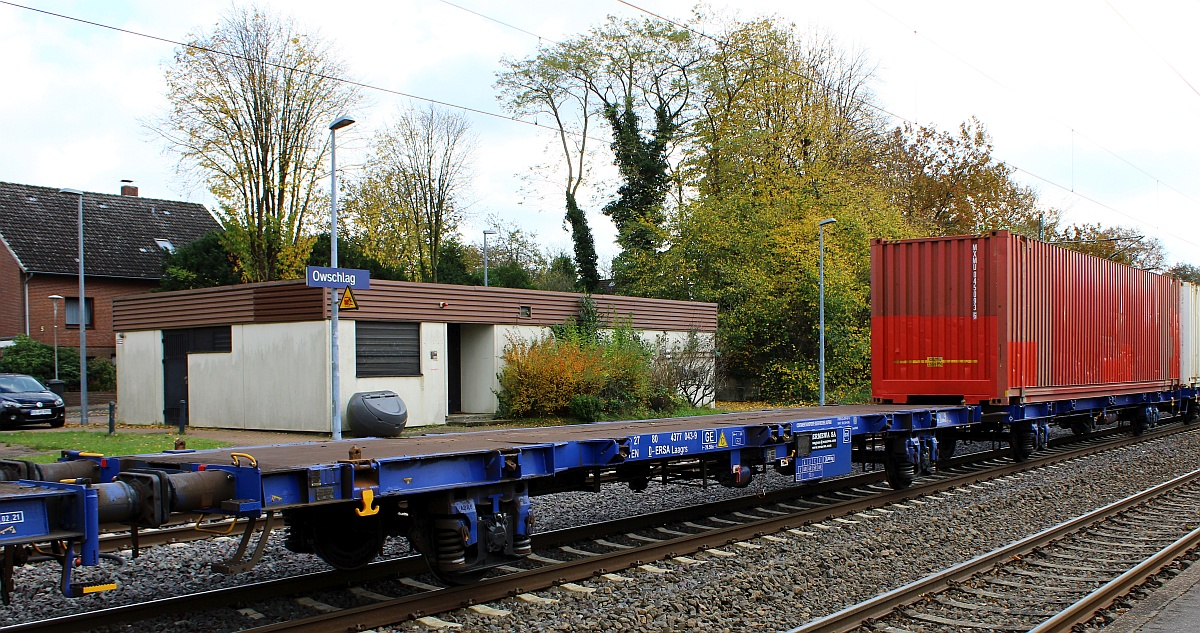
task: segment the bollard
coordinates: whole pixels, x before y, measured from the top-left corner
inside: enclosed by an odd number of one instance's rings
[[[115,434],[115,415],[116,405],[115,401],[110,401],[108,404],[108,433],[111,435]]]
[[[179,434],[185,434],[186,430],[188,413],[186,400],[180,400],[179,427]]]

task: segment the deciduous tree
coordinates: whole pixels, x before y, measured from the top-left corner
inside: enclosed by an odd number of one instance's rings
[[[1059,212],[1039,205],[1036,190],[1015,181],[1013,168],[993,158],[992,142],[982,122],[972,117],[953,134],[930,127],[916,127],[907,124],[893,131],[896,198],[909,220],[922,229],[934,235],[955,235],[981,233],[991,230],[1006,229],[1033,237],[1054,235],[1059,219]]]
[[[572,72],[576,52],[566,45],[556,44],[542,48],[537,55],[523,60],[502,59],[503,69],[496,83],[503,105],[516,115],[531,119],[548,118],[552,128],[556,130],[561,151],[566,212],[565,221],[569,225],[574,247],[575,262],[579,272],[580,284],[587,292],[596,289],[600,280],[593,234],[585,214],[579,206],[577,196],[586,179],[589,169],[589,134],[597,116],[593,94]]]
[[[234,8],[209,32],[189,36],[187,45],[177,50],[165,73],[170,111],[153,126],[180,159],[180,170],[197,178],[216,196],[227,245],[237,256],[241,276],[248,281],[263,281],[298,276],[311,244],[306,229],[320,218],[324,200],[319,182],[328,149],[327,124],[358,102],[357,89],[336,79],[346,73],[328,43],[302,29],[290,19],[255,8]]]
[[[363,177],[348,187],[346,209],[367,253],[383,261],[400,261],[412,279],[430,282],[439,282],[439,262],[444,242],[455,235],[467,205],[465,199],[476,141],[466,117],[431,105],[425,109],[401,109],[394,123],[375,136],[373,156],[366,165]]]
[[[1105,227],[1097,223],[1091,224],[1085,223],[1066,227],[1058,236],[1056,241],[1059,245],[1123,264],[1147,270],[1162,271],[1166,266],[1166,255],[1163,245],[1158,239],[1146,237],[1143,233],[1131,228],[1118,226]]]
[[[163,273],[159,288],[164,291],[181,290],[237,284],[241,281],[235,254],[229,252],[221,235],[215,231],[209,233],[194,241],[165,254],[163,262]]]
[[[1194,284],[1200,284],[1200,267],[1182,262],[1178,262],[1167,270],[1166,274],[1176,277],[1184,281]]]

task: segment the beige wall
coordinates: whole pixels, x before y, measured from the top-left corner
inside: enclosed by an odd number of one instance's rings
[[[329,432],[331,381],[329,359],[329,321],[310,321],[293,323],[233,325],[231,329],[232,349],[230,353],[191,353],[188,358],[190,425],[208,427]],[[340,391],[344,431],[347,427],[345,404],[355,392],[394,390],[408,406],[410,427],[444,423],[447,412],[447,325],[440,323],[421,323],[421,376],[357,378],[356,371],[355,320],[339,320]],[[121,422],[138,424],[163,423],[162,331],[158,330],[125,333],[116,353],[119,371],[118,392]],[[504,348],[514,336],[528,340],[542,336],[548,328],[534,326],[462,324],[462,408],[469,413],[495,413],[497,405],[498,378]],[[666,332],[666,340],[674,342],[686,338],[687,332]],[[646,331],[643,338],[654,343],[662,331]],[[711,347],[712,334],[700,334]]]
[[[292,323],[235,325],[231,327],[232,349],[231,353],[193,353],[188,356],[189,402],[189,423],[194,426],[208,427],[329,432],[330,396],[328,321]]]
[[[461,329],[461,406],[464,413],[494,413],[497,409],[497,399],[494,391],[498,389],[496,374],[498,370],[499,354],[496,343],[496,327],[489,324],[462,324]]]
[[[163,424],[164,395],[161,330],[117,333],[116,358],[119,378],[117,387],[118,401],[118,420],[123,423],[134,424]]]
[[[411,377],[383,377],[357,378],[354,372],[355,362],[354,321],[341,321],[339,346],[341,351],[343,372],[341,382],[342,388],[343,416],[345,416],[345,404],[353,394],[359,392],[389,390],[398,394],[405,403],[409,413],[408,426],[420,426],[445,423],[447,403],[447,389],[446,366],[447,358],[446,325],[439,323],[424,323],[420,325],[421,376]]]

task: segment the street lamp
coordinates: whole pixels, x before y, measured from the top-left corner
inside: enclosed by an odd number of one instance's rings
[[[484,274],[485,272],[484,283],[485,287],[489,286],[488,277],[488,236],[498,234],[495,230],[488,229],[483,231],[484,240],[483,247],[483,252]]]
[[[829,218],[819,222],[819,343],[819,368],[820,374],[819,405],[824,406],[826,402],[825,385],[825,328],[824,305],[824,243],[823,234],[825,225],[837,222],[835,218]]]
[[[78,232],[78,298],[79,326],[80,382],[81,426],[88,426],[88,403],[86,341],[87,318],[84,269],[84,234],[83,211],[83,192],[75,189],[61,188],[59,192],[78,196],[78,210],[77,214]]]
[[[331,373],[332,411],[332,440],[341,440],[339,354],[339,342],[338,331],[339,325],[337,288],[332,288],[331,293],[331,343],[332,369]],[[352,124],[356,121],[348,116],[341,116],[330,124],[331,170],[331,252],[330,267],[338,268],[337,198],[336,161],[336,131]]]
[[[54,355],[55,381],[59,380],[58,345],[57,333],[58,327],[58,302],[65,298],[60,295],[55,294],[47,297],[52,300],[54,317],[53,331],[54,339]]]

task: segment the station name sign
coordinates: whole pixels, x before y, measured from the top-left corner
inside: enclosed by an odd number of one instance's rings
[[[369,271],[360,269],[337,268],[327,267],[308,266],[306,270],[306,285],[310,287],[341,288],[351,288],[357,290],[370,288],[370,282]]]

